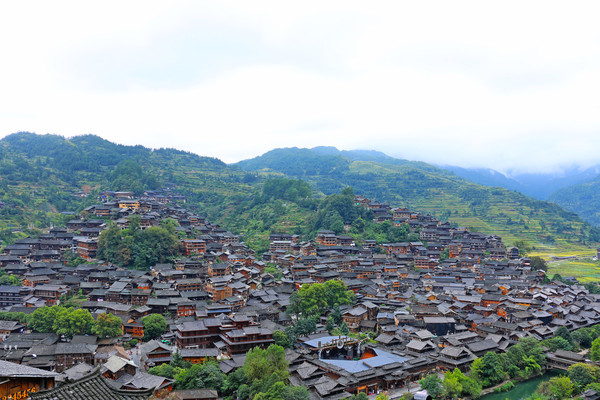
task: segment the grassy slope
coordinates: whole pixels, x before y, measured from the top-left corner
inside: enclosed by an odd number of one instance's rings
[[[563,276],[574,276],[578,278],[583,282],[596,281],[600,281],[600,262],[594,260],[589,256],[584,256],[577,259],[571,260],[550,261],[548,264],[549,268],[549,275],[552,276],[557,273]]]

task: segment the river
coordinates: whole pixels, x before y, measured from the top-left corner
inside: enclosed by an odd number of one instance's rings
[[[562,375],[560,372],[552,370],[543,375],[520,383],[516,383],[514,388],[510,391],[498,393],[492,393],[481,397],[481,400],[519,400],[527,398],[533,394],[539,384],[548,380],[553,377]]]

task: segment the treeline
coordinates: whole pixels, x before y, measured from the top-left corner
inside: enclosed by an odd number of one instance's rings
[[[139,269],[145,269],[158,263],[163,263],[169,261],[174,257],[183,254],[175,229],[177,222],[172,219],[163,220],[160,226],[140,230],[140,216],[132,215],[129,220],[129,225],[127,229],[122,230],[113,223],[99,235],[97,258],[126,267],[133,267]]]
[[[237,165],[246,170],[258,170],[266,168],[282,172],[289,176],[297,178],[306,178],[314,175],[327,176],[338,175],[349,169],[349,161],[343,157],[339,156],[329,156],[325,157],[309,149],[289,148],[271,150],[263,155],[254,159],[241,161]]]
[[[95,322],[89,310],[78,309],[70,307],[55,306],[47,307],[37,308],[32,314],[26,314],[22,312],[0,312],[0,320],[16,321],[27,324],[28,327],[34,331],[44,333],[53,333],[71,338],[75,335],[95,334],[102,338],[107,337],[118,337],[122,335],[122,323],[121,319],[109,313],[100,314]]]
[[[121,318],[109,313],[100,313],[94,321],[91,313],[84,309],[54,305],[56,306],[45,306],[37,309],[31,314],[26,314],[22,312],[0,312],[0,320],[15,321],[26,324],[32,331],[43,333],[53,333],[71,338],[75,335],[93,334],[102,338],[109,337],[119,337],[123,335]],[[142,340],[146,341],[159,338],[166,331],[167,325],[165,318],[159,314],[149,314],[141,319],[144,329],[144,336]]]

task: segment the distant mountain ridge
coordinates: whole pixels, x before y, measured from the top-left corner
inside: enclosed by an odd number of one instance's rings
[[[596,226],[600,226],[600,175],[593,179],[574,185],[560,189],[551,194],[549,200],[554,202],[559,205],[580,215],[583,219]]]
[[[574,167],[566,169],[557,173],[520,173],[507,176],[499,172],[492,169],[474,168],[465,168],[453,166],[439,166],[450,171],[451,171],[464,178],[483,185],[503,187],[507,189],[518,191],[536,199],[545,200],[550,199],[553,193],[564,188],[582,183],[596,178],[600,173],[600,165],[596,165],[583,170]]]

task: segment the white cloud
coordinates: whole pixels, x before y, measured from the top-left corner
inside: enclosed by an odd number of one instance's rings
[[[120,143],[175,147],[231,161],[251,157],[275,147],[331,145],[343,148],[375,148],[396,156],[466,166],[486,166],[499,169],[548,170],[575,163],[587,166],[599,161],[600,99],[600,29],[595,21],[598,7],[595,3],[507,2],[496,4],[481,2],[355,2],[246,2],[207,3],[183,2],[70,2],[8,3],[0,6],[1,63],[0,68],[0,136],[21,130],[70,135],[93,133]]]

